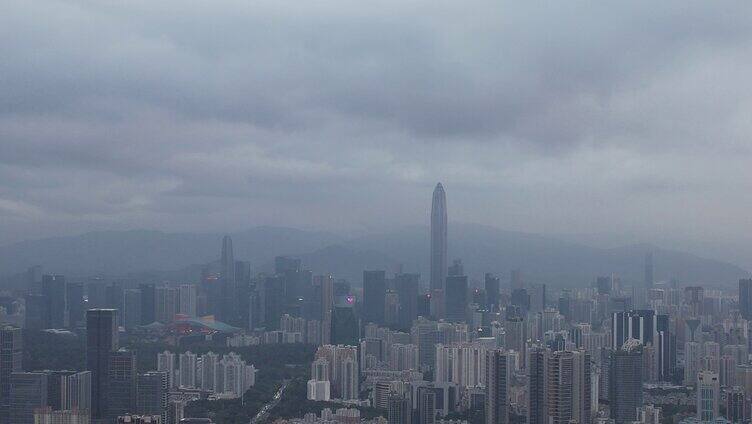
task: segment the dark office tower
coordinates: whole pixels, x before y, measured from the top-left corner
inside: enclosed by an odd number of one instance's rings
[[[529,292],[530,296],[530,308],[531,312],[542,312],[546,307],[546,285],[541,283],[542,284],[533,284]]]
[[[87,298],[87,309],[107,308],[107,302],[105,290],[105,286],[103,282],[95,279],[95,280],[90,282],[86,284]]]
[[[646,288],[652,288],[654,283],[654,271],[653,252],[649,252],[645,254],[644,273],[644,281]]]
[[[596,278],[596,287],[598,294],[610,294],[612,289],[612,284],[611,277],[607,276],[601,276]]]
[[[726,395],[726,418],[732,423],[744,423],[749,422],[750,416],[750,409],[746,400],[744,390],[740,387],[736,386],[727,390]]]
[[[58,329],[66,327],[66,285],[64,276],[60,275],[44,275],[42,278],[42,293],[46,299],[45,321],[44,328],[54,328]]]
[[[674,373],[675,364],[676,360],[675,355],[675,336],[670,333],[670,324],[669,315],[663,314],[656,315],[656,338],[655,342],[657,349],[658,359],[657,363],[658,369],[658,379],[661,381],[671,381]]]
[[[0,424],[5,424],[9,422],[8,419],[10,412],[11,373],[22,371],[22,344],[21,329],[14,327],[0,325]]]
[[[335,296],[334,287],[334,278],[330,275],[323,275],[315,277],[321,288],[321,317],[317,319],[321,319],[322,323],[330,321],[331,316],[331,312],[334,306],[334,300]]]
[[[45,318],[47,306],[46,296],[39,294],[27,294],[24,296],[25,302],[25,307],[24,328],[28,330],[40,330],[45,328],[46,319]]]
[[[461,276],[465,275],[464,272],[464,268],[461,259],[454,259],[452,264],[448,269],[448,276]]]
[[[261,292],[261,299],[263,307],[263,311],[264,323],[267,329],[272,330],[277,329],[280,318],[283,314],[284,288],[284,279],[280,276],[266,276],[263,282]]]
[[[445,304],[445,316],[448,321],[459,322],[466,321],[466,317],[468,282],[466,276],[450,276],[446,278]]]
[[[512,305],[518,307],[521,312],[521,315],[525,316],[530,309],[530,296],[525,288],[520,289],[516,289],[511,293],[511,297],[510,301]]]
[[[137,413],[143,415],[158,415],[162,417],[162,422],[167,423],[168,402],[169,388],[168,376],[166,372],[150,371],[150,372],[139,374],[137,378],[137,386],[136,409]]]
[[[79,282],[80,283],[68,283],[66,290],[66,302],[68,306],[68,323],[70,328],[76,328],[83,327],[85,324],[84,284]]]
[[[523,278],[522,277],[522,273],[520,269],[515,269],[510,271],[510,292],[518,289],[522,289],[524,286]]]
[[[363,303],[364,321],[380,324],[384,324],[384,318],[386,291],[385,271],[363,271]]]
[[[139,289],[141,292],[141,317],[140,321],[141,325],[145,325],[150,324],[156,321],[155,316],[155,284],[140,284]]]
[[[550,353],[548,360],[547,379],[546,384],[549,424],[566,424],[572,422],[576,422],[584,424],[589,424],[591,420],[591,406],[590,355],[583,351],[559,351]]]
[[[628,345],[625,349],[612,351],[609,367],[609,400],[611,417],[618,424],[628,423],[636,420],[636,410],[643,405],[642,388],[642,372],[643,358],[641,345],[636,343]]]
[[[417,392],[418,412],[417,416],[418,424],[435,424],[436,420],[436,393],[432,390],[426,387],[418,387]]]
[[[10,405],[9,423],[16,424],[34,424],[34,409],[44,407],[48,405],[47,391],[48,385],[47,374],[42,372],[13,372],[10,377],[11,394]]]
[[[546,383],[548,352],[546,348],[538,346],[533,346],[528,351],[528,373],[527,424],[547,424],[547,400]]]
[[[739,279],[739,309],[742,317],[746,320],[752,320],[752,279]]]
[[[431,245],[430,250],[430,286],[431,290],[436,290],[443,289],[447,272],[447,228],[448,222],[447,218],[446,197],[444,189],[441,183],[438,183],[433,192],[430,227],[430,241]]]
[[[387,403],[387,424],[412,424],[412,411],[410,399],[404,396],[394,394],[394,395],[389,396]]]
[[[395,287],[398,294],[400,307],[399,314],[399,324],[402,329],[408,329],[412,326],[412,322],[418,317],[418,295],[420,274],[399,274],[395,276]]]
[[[558,301],[558,308],[559,312],[564,318],[567,322],[571,322],[572,316],[572,300],[570,296],[571,295],[570,291],[565,289],[560,297]]]
[[[86,354],[87,368],[92,373],[91,388],[92,397],[91,414],[92,419],[105,419],[107,415],[107,407],[109,403],[108,388],[110,361],[112,353],[118,349],[117,310],[109,309],[89,309],[86,316],[87,326],[87,350]]]
[[[485,404],[486,424],[505,424],[509,423],[509,417],[507,393],[508,391],[507,360],[507,356],[503,350],[494,350],[486,352],[485,362],[486,381],[486,399]]]
[[[344,345],[357,346],[360,336],[359,330],[360,324],[351,305],[338,305],[334,307],[331,320],[330,335],[332,345]]]
[[[634,310],[626,312],[615,312],[612,316],[612,349],[619,349],[628,339],[632,338],[638,340],[644,344],[654,344],[656,333],[656,321],[655,312],[651,310]]]
[[[495,310],[499,303],[500,289],[500,279],[496,276],[490,273],[485,273],[485,288],[487,304],[487,309],[491,311]]]
[[[123,326],[128,330],[132,330],[140,325],[141,315],[141,292],[137,289],[126,289],[124,292]]]
[[[108,388],[108,416],[114,420],[119,416],[131,413],[136,409],[136,356],[134,352],[129,350],[121,349],[112,353],[110,357]]]
[[[222,242],[222,246],[220,264],[221,268],[220,272],[219,293],[219,303],[216,310],[212,311],[221,321],[234,324],[238,315],[237,304],[236,269],[232,241],[229,235],[224,235]]]
[[[27,285],[31,291],[35,294],[41,294],[41,285],[43,272],[43,268],[40,264],[27,268],[26,277],[26,281]]]

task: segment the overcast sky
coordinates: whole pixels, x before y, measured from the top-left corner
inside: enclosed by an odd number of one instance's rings
[[[616,233],[650,241],[657,237],[742,243],[752,231],[752,2],[690,1],[386,1],[366,2],[282,1],[52,1],[4,0],[0,12],[0,243],[98,229],[152,228],[173,231],[232,231],[265,224],[344,231],[372,231],[404,224],[427,224],[432,188],[438,180],[445,184],[450,220],[483,223],[506,229],[546,233]]]

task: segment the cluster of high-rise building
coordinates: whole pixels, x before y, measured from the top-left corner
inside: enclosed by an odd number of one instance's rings
[[[199,389],[216,398],[238,398],[249,388],[254,385],[257,371],[253,364],[248,364],[237,354],[233,352],[221,356],[215,353],[210,352],[200,355],[188,351],[178,354],[168,351],[157,354],[157,371],[165,373],[168,378],[170,389]]]
[[[236,260],[230,236],[223,238],[218,262],[204,266],[200,281],[153,284],[109,281],[69,282],[61,275],[44,275],[38,266],[28,270],[29,291],[21,301],[0,298],[0,316],[17,325],[0,329],[0,423],[153,422],[178,423],[187,402],[196,399],[240,398],[255,383],[256,369],[235,353],[163,352],[157,355],[157,370],[137,370],[138,353],[121,347],[120,335],[199,343],[211,341],[238,351],[257,344],[308,344],[317,346],[311,365],[306,397],[313,401],[340,402],[352,408],[307,415],[291,422],[361,422],[357,407],[369,404],[382,412],[383,418],[373,422],[430,424],[449,421],[448,416],[482,417],[486,424],[503,424],[525,420],[530,424],[656,424],[662,421],[663,408],[685,407],[674,421],[711,423],[752,421],[752,364],[749,356],[752,337],[752,279],[743,279],[734,293],[657,279],[660,254],[650,251],[638,259],[642,281],[624,281],[616,275],[594,276],[591,285],[566,288],[527,279],[520,269],[511,270],[507,277],[486,273],[482,281],[471,281],[461,259],[448,260],[447,202],[441,183],[433,191],[428,275],[378,270],[363,270],[361,290],[346,281],[304,269],[300,259],[284,256],[275,258],[273,272],[252,275],[249,263]],[[21,366],[22,343],[20,325],[30,330],[51,329],[86,330],[86,369],[75,371],[24,371]]]

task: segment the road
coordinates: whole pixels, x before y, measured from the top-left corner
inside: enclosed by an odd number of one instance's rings
[[[278,404],[282,397],[284,391],[287,387],[290,381],[288,380],[284,380],[282,386],[278,390],[270,401],[262,407],[260,411],[251,419],[250,424],[262,423],[267,417],[270,411]]]

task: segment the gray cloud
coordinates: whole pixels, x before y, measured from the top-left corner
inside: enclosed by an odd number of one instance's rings
[[[92,229],[146,227],[173,230],[228,230],[266,223],[345,230],[425,222],[432,184],[441,179],[447,187],[452,218],[529,231],[566,232],[625,232],[649,237],[657,233],[686,237],[733,238],[752,228],[746,212],[752,204],[750,177],[752,90],[747,75],[752,72],[752,4],[742,1],[711,3],[695,1],[577,2],[562,3],[391,1],[356,5],[348,2],[224,1],[187,5],[183,2],[7,1],[0,16],[0,236],[0,242]]]

